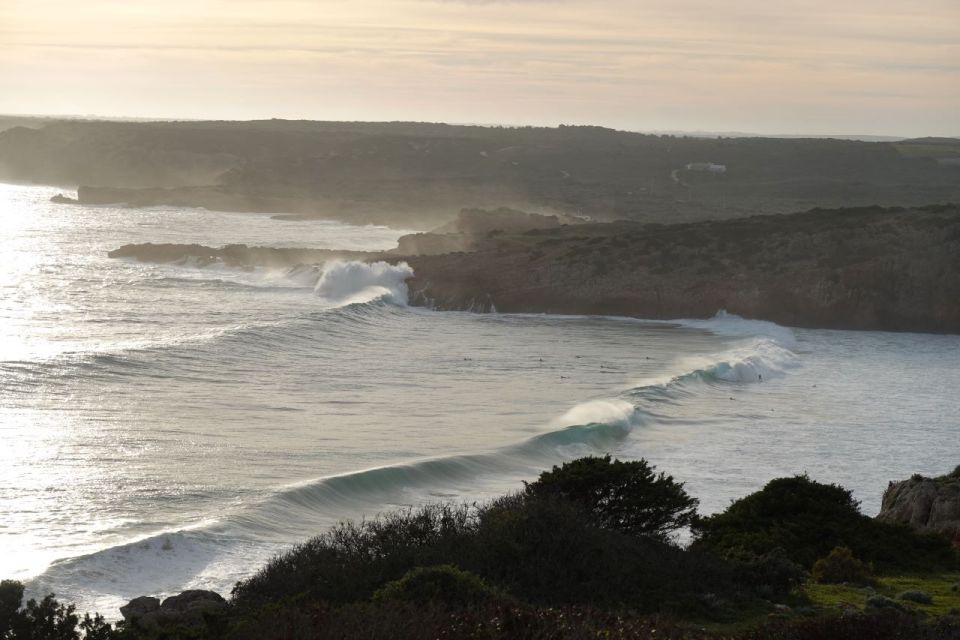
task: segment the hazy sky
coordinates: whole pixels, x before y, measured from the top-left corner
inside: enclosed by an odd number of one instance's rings
[[[792,133],[960,135],[960,0],[743,0],[551,0],[352,0],[348,2],[278,0],[0,0],[0,112],[191,118],[285,118],[436,121],[520,124],[590,123],[636,130],[713,130]]]

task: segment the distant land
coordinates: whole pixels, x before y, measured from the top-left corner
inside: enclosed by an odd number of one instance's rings
[[[0,116],[0,180],[52,184],[75,190],[84,204],[169,205],[274,213],[287,219],[333,218],[356,223],[374,223],[421,229],[433,228],[461,208],[513,208],[605,221],[622,219],[642,222],[681,223],[828,208],[879,206],[911,207],[960,201],[960,140],[951,138],[869,141],[832,138],[715,137],[642,134],[589,126],[501,127],[404,122],[226,121],[100,121]]]

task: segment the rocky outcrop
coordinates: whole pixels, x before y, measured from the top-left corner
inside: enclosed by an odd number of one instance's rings
[[[147,629],[187,627],[197,626],[203,624],[207,616],[223,611],[228,605],[225,599],[215,592],[206,590],[188,590],[170,597],[161,602],[157,597],[142,596],[132,600],[120,609],[126,625]]]
[[[949,536],[960,546],[960,466],[949,475],[937,478],[929,478],[918,475],[906,480],[890,483],[883,496],[881,510],[876,519],[883,521],[905,524],[921,531],[942,533]]]
[[[463,208],[454,219],[435,229],[430,233],[439,234],[455,234],[478,235],[494,232],[507,233],[520,233],[535,229],[554,228],[566,224],[583,223],[582,219],[564,215],[547,215],[527,212],[504,207],[490,210],[473,208]]]
[[[412,304],[457,310],[634,316],[652,319],[712,317],[719,310],[796,327],[960,333],[960,208],[956,205],[937,205],[913,209],[864,209],[818,210],[786,216],[758,216],[744,219],[685,224],[593,223],[472,236],[479,247],[463,253],[458,247],[425,247],[438,251],[345,252],[229,245],[220,249],[195,245],[127,245],[109,253],[110,257],[134,257],[143,261],[172,262],[194,258],[198,264],[221,262],[228,265],[288,267],[336,259],[406,261],[416,273],[408,282]]]
[[[110,258],[132,258],[143,262],[164,263],[189,263],[201,267],[216,263],[234,267],[263,267],[286,268],[304,264],[315,264],[333,260],[364,260],[379,256],[377,252],[346,251],[317,249],[253,247],[242,244],[227,245],[219,249],[197,244],[141,243],[124,245],[107,253]]]
[[[444,309],[494,308],[502,312],[620,315],[657,319],[711,317],[721,308],[737,315],[801,327],[960,333],[960,209],[955,204],[912,209],[819,210],[787,216],[760,216],[737,220],[671,225],[644,225],[633,223],[588,224],[532,231],[499,239],[496,247],[471,253],[403,257],[417,274],[409,283],[413,303]]]

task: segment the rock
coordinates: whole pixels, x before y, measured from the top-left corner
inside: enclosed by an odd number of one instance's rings
[[[79,204],[79,200],[71,198],[62,194],[58,194],[50,198],[50,202],[61,204]]]
[[[145,626],[154,620],[155,614],[160,608],[160,599],[148,596],[141,596],[130,601],[125,605],[120,608],[121,616],[129,623],[139,620],[142,625]]]
[[[960,543],[960,467],[951,474],[937,478],[928,478],[916,475],[907,480],[890,483],[883,496],[881,510],[876,518],[881,521],[908,525],[919,531],[942,533],[952,538],[956,544]]]
[[[161,612],[165,618],[177,620],[181,624],[197,623],[203,621],[203,613],[216,611],[225,608],[227,604],[226,600],[216,592],[205,590],[188,590],[164,600],[161,606]]]
[[[188,590],[166,599],[161,603],[156,597],[143,596],[133,599],[119,610],[128,624],[143,628],[194,626],[204,623],[204,614],[214,613],[227,607],[227,601],[216,592],[205,590]]]

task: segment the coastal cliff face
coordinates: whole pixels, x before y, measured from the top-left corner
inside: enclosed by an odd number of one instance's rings
[[[471,253],[405,257],[417,275],[409,282],[412,302],[439,308],[580,314],[611,314],[653,318],[708,317],[723,309],[739,315],[803,327],[944,332],[960,332],[960,211],[955,205],[912,209],[862,209],[810,212],[785,216],[760,216],[748,219],[664,226],[615,223],[538,230],[504,239],[500,247]]]
[[[929,478],[918,476],[899,482],[891,482],[883,496],[881,510],[877,517],[878,520],[896,523],[906,524],[918,530],[942,533],[951,537],[956,545],[960,547],[960,466],[952,474],[938,478]]]

